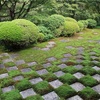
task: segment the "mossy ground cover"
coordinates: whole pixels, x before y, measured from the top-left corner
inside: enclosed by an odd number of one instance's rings
[[[1,100],[23,100],[25,99],[23,98],[22,97],[21,92],[31,88],[35,91],[35,93],[24,100],[27,100],[42,100],[45,95],[52,92],[57,94],[54,97],[58,96],[61,100],[65,100],[76,95],[77,95],[84,100],[97,100],[100,98],[99,94],[100,94],[99,84],[100,85],[100,34],[100,29],[85,29],[85,30],[79,33],[75,34],[75,36],[71,37],[64,37],[56,38],[46,42],[40,43],[35,44],[35,45],[20,51],[12,52],[3,51],[1,46],[0,52],[2,56],[5,52],[9,54],[10,55],[7,57],[3,56],[2,58],[0,55],[0,88],[1,86],[0,92],[0,96]],[[73,88],[70,86],[75,83],[78,82],[85,86],[85,88],[78,92]],[[50,48],[50,50],[45,51],[41,49],[44,48],[48,45],[49,42],[53,42],[55,43],[54,47]],[[10,59],[9,57],[10,56],[15,53],[19,55],[15,58],[11,58],[13,59],[13,63],[9,63],[9,62],[10,61],[5,59]],[[53,82],[52,87],[49,83],[56,80],[58,80],[62,83],[61,87],[58,82],[58,84],[54,83]],[[24,60],[26,64],[21,64],[17,65],[15,62],[19,60]],[[82,78],[78,79],[75,75],[78,73],[80,73],[84,75],[85,76],[79,76]],[[52,58],[51,57],[57,58],[54,60],[48,61],[48,58]],[[63,56],[66,54],[71,54],[72,56],[71,57]],[[99,77],[94,79],[94,77],[93,76],[97,74],[98,76]],[[15,65],[19,69],[13,69]],[[97,86],[99,90],[97,90],[93,87]],[[9,86],[13,86],[15,88],[8,88]],[[4,60],[8,61],[8,62],[7,62],[3,64]],[[5,88],[9,91],[4,92]],[[36,66],[35,64],[31,62],[36,62]],[[45,67],[42,65],[46,64],[46,66]],[[31,66],[29,66],[29,63],[31,63]],[[23,79],[20,79],[22,75]],[[54,88],[56,84],[57,88]]]

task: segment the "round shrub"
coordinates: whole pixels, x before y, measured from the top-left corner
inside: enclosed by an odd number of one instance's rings
[[[88,21],[86,20],[79,20],[81,21],[77,21],[83,23],[84,27],[84,29],[88,27]]]
[[[77,23],[68,21],[67,20],[64,24],[64,30],[62,35],[65,36],[70,36],[75,35],[73,34],[79,31],[79,27]]]
[[[82,22],[78,22],[78,23],[80,30],[78,31],[82,31],[84,28],[84,24]]]
[[[38,26],[39,30],[39,32],[45,34],[43,35],[50,34],[51,34],[51,31],[44,26]]]
[[[88,23],[88,27],[91,28],[93,28],[97,26],[97,24],[96,20],[92,19],[87,19]]]
[[[9,49],[17,49],[28,46],[29,45],[37,41],[38,37],[38,30],[37,26],[29,21],[22,19],[17,19],[15,20],[11,21],[13,22],[7,22],[7,23],[2,25],[0,28],[0,43],[1,41],[3,45],[4,44],[5,47]]]
[[[61,27],[61,25],[62,27],[65,21],[65,18],[61,15],[56,14],[52,15],[49,17],[47,19],[44,23],[45,27],[46,27],[53,32],[51,33],[54,34],[55,36],[55,33],[56,35],[55,30]]]
[[[78,22],[74,19],[70,17],[66,17],[65,20],[68,21],[69,21],[77,23]]]
[[[38,26],[39,30],[40,33],[44,34],[44,40],[42,41],[46,41],[51,39],[55,37],[51,34],[51,31],[44,26]]]
[[[43,33],[39,33],[38,41],[40,42],[44,41],[45,35]]]

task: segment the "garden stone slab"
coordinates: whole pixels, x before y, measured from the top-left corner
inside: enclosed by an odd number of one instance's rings
[[[45,69],[40,70],[36,71],[39,75],[47,74],[49,72]]]
[[[68,61],[68,58],[63,58],[62,57],[61,62],[65,62]]]
[[[30,96],[36,95],[35,91],[31,88],[20,92],[21,95],[23,99],[24,99]]]
[[[69,42],[69,40],[63,40],[65,39],[59,41],[63,42]]]
[[[83,59],[85,57],[81,55],[76,55],[76,58]]]
[[[60,100],[59,96],[53,91],[54,92],[51,92],[42,96],[43,99],[46,100]]]
[[[76,95],[77,96],[74,96],[70,98],[66,99],[67,100],[83,100],[80,96]]]
[[[85,52],[83,50],[79,50],[78,49],[77,54],[83,54]]]
[[[75,65],[74,67],[78,69],[82,69],[84,67],[81,65]]]
[[[61,64],[57,66],[62,69],[68,66],[65,64]]]
[[[25,68],[20,70],[22,71],[20,72],[24,73],[32,71],[32,69],[30,68]]]
[[[78,79],[79,79],[85,76],[81,73],[79,72],[78,72],[74,74],[73,75]]]
[[[28,66],[33,66],[38,64],[35,62],[30,62],[29,64],[28,62]]]
[[[43,48],[40,50],[46,51],[50,50],[50,48]]]
[[[84,85],[78,82],[75,83],[71,85],[70,86],[77,92],[82,90],[86,87]]]
[[[98,85],[93,87],[93,90],[97,92],[99,95],[100,93],[100,84]]]
[[[18,66],[26,63],[25,62],[24,60],[19,60],[17,61],[16,62],[17,67]]]
[[[15,65],[14,67],[10,67],[6,68],[8,72],[14,70],[18,70],[18,69]]]
[[[13,60],[11,59],[5,59],[4,58],[3,63],[13,62]]]
[[[72,57],[72,55],[70,54],[64,54],[64,57]]]
[[[72,46],[66,46],[67,49],[74,49],[74,47]]]
[[[92,55],[96,55],[96,52],[91,52],[88,54]]]
[[[16,88],[13,86],[10,86],[2,88],[2,92],[5,93],[10,91]]]
[[[92,68],[95,69],[97,71],[99,71],[100,69],[99,67],[95,66]]]
[[[93,59],[97,59],[99,58],[95,56],[91,56],[91,59],[95,60]]]
[[[29,80],[32,84],[36,84],[42,81],[44,81],[40,78],[41,77]]]
[[[53,65],[50,63],[45,63],[47,64],[43,64],[44,69],[45,68],[47,68]]]
[[[19,54],[14,54],[16,53],[12,54],[9,56],[13,59],[19,56],[17,55]]]
[[[46,60],[50,61],[53,61],[58,60],[54,57],[51,57]]]
[[[48,44],[53,45],[57,44],[56,43],[52,41],[53,42],[48,42]]]
[[[61,71],[56,72],[54,74],[58,77],[63,76],[65,73]]]
[[[81,59],[77,59],[76,62],[77,63],[79,64],[83,62],[83,60]]]
[[[5,68],[4,64],[0,64],[0,68]]]
[[[51,44],[50,44],[45,46],[48,48],[53,48],[55,46]]]
[[[54,89],[59,87],[64,84],[58,80],[54,80],[56,81],[49,82],[49,83]]]
[[[92,63],[96,64],[100,63],[99,62],[95,60],[93,61],[92,62]]]
[[[2,53],[1,56],[6,56],[10,57],[11,56],[7,53]]]
[[[0,74],[0,79],[2,79],[8,77],[8,73],[3,73],[5,74]]]
[[[84,47],[78,47],[77,50],[84,50]]]
[[[21,76],[17,76],[12,79],[15,81],[19,81],[23,79],[25,77]]]
[[[95,79],[100,82],[100,75],[98,74],[96,74],[92,77]]]

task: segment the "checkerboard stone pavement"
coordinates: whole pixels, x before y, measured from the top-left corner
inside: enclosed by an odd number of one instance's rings
[[[25,78],[24,75],[25,73],[29,73],[33,71],[34,71],[39,75],[36,77],[34,77],[30,79],[28,79],[32,85],[31,89],[30,87],[24,90],[19,92],[19,93],[23,99],[23,100],[27,98],[27,97],[34,96],[38,94],[40,94],[32,87],[36,84],[45,80],[43,78],[42,76],[47,74],[51,72],[47,69],[51,67],[52,67],[52,62],[57,61],[57,58],[53,57],[50,57],[46,59],[47,62],[43,64],[42,63],[43,68],[38,70],[33,70],[33,67],[36,65],[38,65],[38,63],[34,61],[32,62],[26,63],[23,59],[15,61],[16,55],[10,55],[7,53],[4,54],[1,54],[0,57],[7,56],[9,57],[7,59],[3,59],[2,64],[0,64],[0,70],[4,69],[7,70],[2,73],[0,73],[0,80],[6,79],[10,77],[9,72],[12,71],[19,70],[21,74],[12,77],[12,79],[15,83],[16,81],[18,82],[24,79]],[[53,90],[42,95],[40,96],[45,100],[60,100],[61,97],[58,94],[55,90],[61,86],[65,84],[65,83],[58,79],[66,73],[62,71],[64,70],[63,69],[68,67],[68,64],[67,66],[66,61],[71,57],[74,55],[67,53],[65,54],[64,54],[62,59],[61,60],[60,58],[61,64],[57,64],[57,67],[61,69],[58,71],[53,72],[52,74],[55,74],[56,78],[57,77],[56,79],[52,81],[48,81],[49,85],[53,88]],[[81,63],[79,64],[74,65],[75,68],[79,70],[71,75],[77,78],[77,81],[73,83],[69,84],[70,87],[76,91],[77,95],[74,95],[70,97],[64,99],[67,100],[85,100],[77,93],[83,90],[83,89],[87,87],[83,84],[79,82],[80,78],[84,77],[86,75],[80,71],[84,67]],[[94,75],[91,75],[94,79],[98,81],[98,84],[91,87],[96,93],[100,94],[100,74],[96,71],[100,71],[100,67],[98,66],[95,66],[91,67],[97,72]],[[1,90],[2,90],[2,94],[9,92],[16,89],[15,85],[13,84],[11,85],[2,87]],[[13,61],[15,64],[15,66],[9,67],[6,68],[4,64]],[[25,64],[29,65],[25,68],[23,68],[19,69],[18,65],[19,66],[24,64]],[[76,60],[80,58],[81,56],[83,59],[83,54],[82,56],[80,52],[80,54],[76,55]],[[77,50],[79,50],[81,52],[80,50],[84,51],[84,48],[80,47],[78,47]],[[93,55],[97,56],[95,52],[91,52],[88,54]],[[65,48],[72,49],[75,47],[71,46],[69,46]],[[55,43],[54,42],[50,42],[49,45],[55,45]],[[49,48],[51,48],[50,46]],[[93,59],[93,56],[92,57]]]

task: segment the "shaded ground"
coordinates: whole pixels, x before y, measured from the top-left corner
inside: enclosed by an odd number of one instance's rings
[[[23,50],[17,52],[7,53],[1,51],[0,60],[0,87],[1,85],[0,94],[1,100],[53,100],[99,100],[100,98],[100,29],[92,29],[90,30],[88,29],[80,33],[76,34],[76,36],[69,38],[59,38],[46,42],[39,44],[36,45],[36,47]]]

